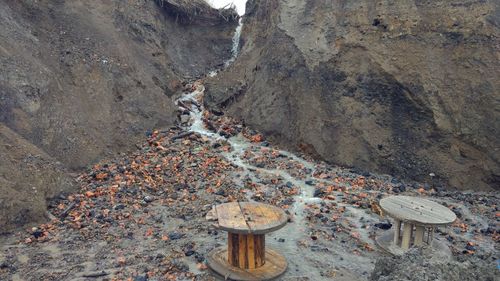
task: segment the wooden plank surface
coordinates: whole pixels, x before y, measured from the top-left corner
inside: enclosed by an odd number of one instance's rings
[[[229,263],[233,266],[238,267],[239,265],[239,234],[228,233],[228,256],[227,258]]]
[[[445,225],[450,224],[456,220],[456,215],[446,207],[435,202],[425,199],[416,197],[404,196],[393,196],[384,198],[380,201],[380,205],[384,212],[385,212],[390,216],[403,221],[423,225]]]
[[[239,234],[229,233],[228,236],[227,260],[230,265],[241,268],[246,269],[253,269],[257,268],[261,266],[265,263],[265,239],[264,235],[243,234]]]
[[[268,230],[280,224],[280,216],[282,212],[281,210],[277,210],[268,206],[261,204],[257,205],[253,204],[240,203],[243,213],[251,230],[254,232],[260,232],[258,231]]]
[[[423,240],[425,231],[425,227],[421,226],[415,226],[415,235],[414,244],[418,246],[423,244]]]
[[[396,220],[394,224],[394,233],[393,242],[395,245],[399,245],[400,233],[401,226],[401,222],[400,220]]]
[[[253,234],[249,234],[248,236],[247,234],[247,252],[248,266],[245,268],[251,269],[255,269],[257,266],[255,258],[255,243],[254,236]]]
[[[247,235],[243,234],[239,234],[239,248],[238,252],[239,256],[239,267],[242,268],[248,268],[247,241]]]
[[[216,205],[216,213],[219,227],[230,232],[237,233],[250,233],[250,230],[244,217],[242,213],[238,203],[228,203],[224,204]]]
[[[265,237],[262,233],[262,235],[255,235],[254,238],[255,247],[254,245],[255,257],[255,261],[256,267],[259,267],[264,265],[266,261],[266,255],[265,257],[266,252],[265,241]]]
[[[413,229],[413,225],[409,224],[410,223],[405,223],[403,226],[403,232],[401,246],[404,250],[409,249],[411,241],[412,233]]]
[[[221,229],[232,233],[247,234],[263,234],[277,230],[284,226],[287,222],[287,217],[283,210],[274,206],[255,202],[232,202],[215,206],[215,210],[206,215],[208,220],[215,216],[218,223],[216,226]]]

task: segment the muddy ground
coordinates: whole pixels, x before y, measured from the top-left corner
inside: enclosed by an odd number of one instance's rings
[[[498,276],[495,266],[499,251],[499,196],[494,193],[465,193],[441,190],[432,185],[401,181],[390,176],[366,173],[327,164],[280,150],[258,133],[228,118],[203,111],[202,100],[204,88],[201,81],[185,87],[186,96],[180,99],[179,111],[183,125],[148,132],[135,152],[103,161],[77,177],[79,192],[58,198],[50,203],[49,211],[52,221],[0,239],[0,280],[213,280],[205,263],[207,253],[214,248],[226,244],[226,233],[214,229],[204,217],[214,204],[233,201],[259,201],[278,206],[287,212],[290,220],[286,227],[268,236],[269,245],[285,255],[290,267],[280,280],[396,280],[390,276],[401,276],[397,266],[390,266],[392,259],[375,245],[373,238],[390,228],[390,221],[381,215],[377,203],[380,198],[394,193],[425,197],[445,205],[457,214],[458,219],[451,227],[438,229],[435,236],[449,245],[453,255],[447,263],[449,272],[455,270],[453,263],[471,262],[461,273],[477,274],[477,268],[493,268],[480,274],[475,280],[488,280],[489,276]],[[451,280],[430,266],[425,280]]]

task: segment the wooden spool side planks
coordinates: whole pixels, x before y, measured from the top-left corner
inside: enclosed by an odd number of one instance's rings
[[[238,234],[228,233],[228,262],[233,266],[245,269],[254,269],[264,265],[266,259],[265,254],[265,235],[242,234]]]
[[[215,227],[228,232],[228,248],[216,248],[209,254],[207,263],[210,269],[226,280],[273,280],[285,272],[287,267],[286,259],[278,253],[270,249],[266,249],[265,242],[265,233],[277,230],[285,225],[288,219],[285,213],[280,209],[276,207],[260,203],[252,202],[234,202],[217,205],[213,207],[211,211],[206,215],[208,221],[215,221],[214,225]]]
[[[207,262],[211,270],[217,274],[221,279],[226,280],[249,281],[261,281],[274,280],[283,274],[286,270],[288,265],[286,259],[278,253],[270,249],[266,249],[266,261],[263,266],[253,269],[244,269],[230,265],[227,259],[228,253],[226,248],[218,248],[210,252],[207,258]]]

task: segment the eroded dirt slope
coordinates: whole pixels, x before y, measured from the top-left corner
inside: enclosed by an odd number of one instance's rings
[[[73,181],[66,173],[61,163],[59,163],[35,146],[18,135],[7,127],[0,123],[0,154],[2,158],[0,162],[0,184],[1,188],[0,197],[0,235],[9,230],[9,226],[14,225],[23,225],[29,222],[47,220],[46,207],[45,200],[53,197],[61,192],[75,190]]]
[[[222,108],[232,115],[243,119],[247,125],[261,130],[276,141],[289,147],[302,150],[334,163],[426,182],[430,184],[463,189],[482,189],[499,188],[500,160],[499,85],[499,5],[497,1],[337,1],[290,0],[252,1],[248,2],[242,37],[244,45],[240,56],[234,65],[207,84],[208,97],[204,100],[211,108]]]
[[[169,1],[61,1],[0,0],[0,123],[11,129],[18,139],[10,139],[13,143],[28,141],[70,169],[80,169],[108,155],[129,150],[149,129],[174,125],[175,117],[172,95],[181,87],[185,77],[195,77],[212,69],[230,56],[232,34],[236,25],[234,18],[227,21],[200,0],[189,2],[189,7],[185,7],[186,1],[174,1],[176,6],[168,5]],[[4,149],[0,158],[1,165],[23,165],[19,162],[8,162],[17,152],[10,149]],[[19,180],[15,185],[17,189],[29,189],[28,181]],[[48,183],[47,190],[60,189],[56,182]],[[1,192],[10,187],[0,185]],[[9,227],[0,226],[4,230]]]

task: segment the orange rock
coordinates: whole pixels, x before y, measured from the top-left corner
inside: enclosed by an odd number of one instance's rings
[[[117,260],[118,264],[123,266],[123,264],[124,266],[126,262],[126,258],[124,257],[119,257]]]
[[[87,191],[86,193],[85,191],[85,196],[88,198],[94,197],[95,195],[95,193],[91,191]]]
[[[203,263],[198,263],[197,266],[198,269],[201,270],[205,270],[207,269],[207,265]]]
[[[262,142],[263,140],[263,136],[261,134],[257,134],[257,135],[252,136],[251,141],[254,142]]]
[[[96,179],[101,180],[103,180],[107,178],[108,176],[108,174],[106,173],[100,173],[96,175]]]

